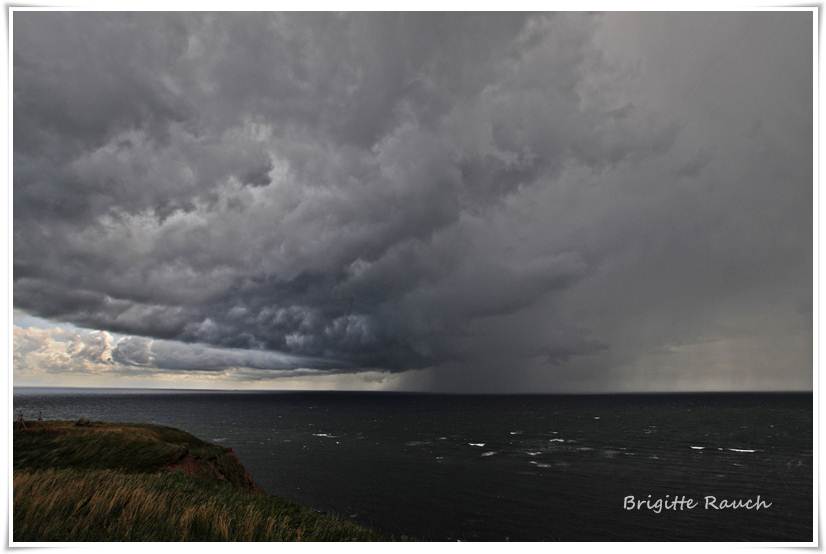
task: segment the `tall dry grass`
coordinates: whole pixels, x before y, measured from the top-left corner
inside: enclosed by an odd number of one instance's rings
[[[13,491],[14,497],[13,534],[16,541],[277,541],[330,541],[375,540],[380,538],[376,533],[348,521],[319,513],[278,498],[252,494],[226,483],[205,483],[178,473],[130,474],[108,470],[46,469],[42,470],[19,470],[14,472]]]

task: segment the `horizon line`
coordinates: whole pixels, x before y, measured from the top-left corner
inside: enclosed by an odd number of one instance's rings
[[[63,386],[35,385],[12,385],[12,389],[50,389],[131,391],[136,390],[149,391],[253,393],[359,393],[400,394],[412,394],[458,396],[610,396],[633,395],[691,395],[714,394],[742,394],[746,395],[763,394],[814,394],[814,389],[760,390],[690,390],[676,391],[672,390],[652,391],[613,391],[591,392],[565,392],[561,391],[531,392],[434,391],[426,390],[380,390],[358,389],[237,389],[230,388],[214,389],[198,388],[194,389],[182,388],[147,387]]]

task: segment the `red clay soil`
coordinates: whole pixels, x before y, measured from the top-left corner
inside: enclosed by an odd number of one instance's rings
[[[170,471],[181,471],[187,475],[203,478],[229,482],[234,485],[250,492],[263,492],[243,466],[232,449],[228,449],[220,463],[216,461],[199,459],[187,453],[174,463],[167,465],[164,469]]]

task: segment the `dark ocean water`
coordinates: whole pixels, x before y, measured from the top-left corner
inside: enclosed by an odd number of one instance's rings
[[[811,394],[552,396],[455,396],[383,393],[309,393],[102,391],[15,389],[14,409],[30,419],[42,411],[43,418],[149,422],[179,427],[204,439],[233,447],[258,484],[269,492],[400,535],[429,540],[697,540],[808,541],[812,539],[813,418]],[[679,512],[624,511],[624,496],[657,497],[685,495],[700,500],[700,508]],[[703,497],[747,498],[759,495],[773,505],[761,511],[717,511],[704,509]]]

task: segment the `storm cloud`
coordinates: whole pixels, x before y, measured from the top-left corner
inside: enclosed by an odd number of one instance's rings
[[[104,348],[84,334],[83,352],[106,351],[109,364],[179,371],[298,369],[344,372],[428,370],[427,388],[459,390],[624,390],[630,388],[807,388],[811,386],[812,214],[812,32],[808,13],[574,14],[222,14],[17,12],[14,16],[14,306],[32,315],[127,337]]]

